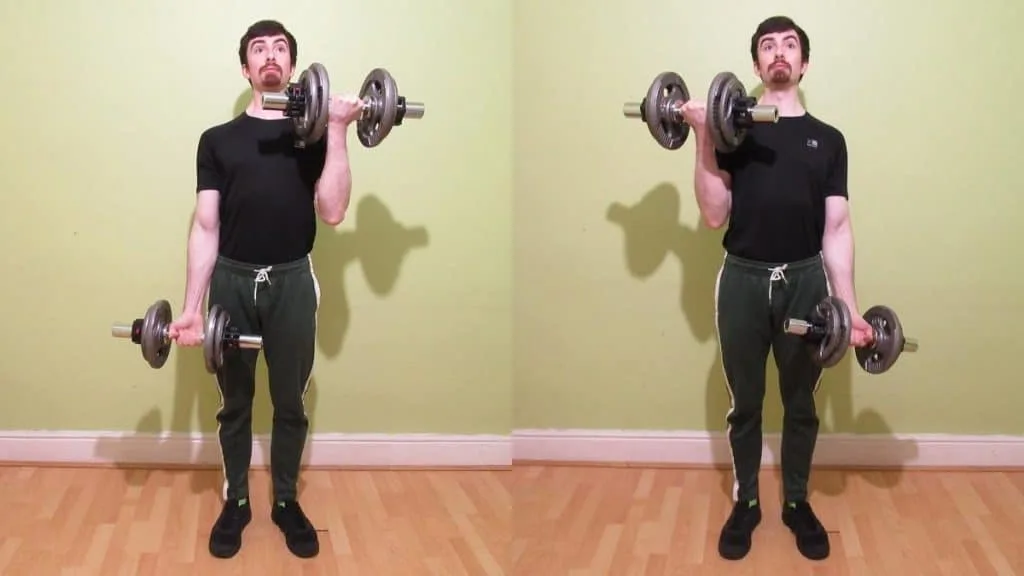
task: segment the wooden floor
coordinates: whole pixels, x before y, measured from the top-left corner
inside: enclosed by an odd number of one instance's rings
[[[662,470],[621,468],[517,467],[513,489],[515,574],[586,575],[786,575],[817,574],[889,576],[943,575],[1024,575],[1024,473],[974,472],[864,472],[814,471],[811,501],[831,536],[832,556],[823,562],[804,560],[797,550],[792,536],[781,522],[779,500],[780,482],[776,471],[761,472],[762,522],[755,533],[751,554],[739,562],[722,561],[717,554],[717,535],[731,508],[731,478],[724,472],[708,470]]]
[[[511,575],[552,576],[859,574],[875,576],[948,575],[1024,575],[1024,473],[976,472],[814,472],[812,501],[832,535],[833,555],[823,563],[803,560],[779,517],[777,472],[762,472],[764,520],[755,534],[753,552],[741,562],[721,561],[716,552],[717,534],[730,509],[729,477],[724,471],[696,470],[522,466],[510,472],[305,471],[300,499],[321,534],[321,555],[309,561],[291,557],[269,515],[269,479],[265,471],[251,472],[254,515],[239,555],[229,560],[212,559],[207,552],[208,532],[219,510],[220,472],[0,467],[0,572],[3,576],[114,575],[325,574],[495,576]]]
[[[278,530],[269,519],[270,480],[266,471],[253,471],[250,477],[253,520],[244,533],[242,550],[234,559],[223,560],[210,557],[207,544],[211,526],[220,510],[220,471],[132,471],[108,469],[0,468],[0,576],[113,575],[117,576],[174,575],[352,575],[395,576],[410,575],[497,576],[506,575],[512,511],[507,472],[310,471],[303,473],[300,502],[320,532],[321,552],[317,559],[303,560],[290,555]]]

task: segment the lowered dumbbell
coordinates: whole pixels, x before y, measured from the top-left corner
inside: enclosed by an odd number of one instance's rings
[[[721,152],[731,152],[739,146],[754,123],[773,123],[778,121],[778,107],[771,105],[758,105],[755,98],[748,96],[744,86],[732,72],[721,72],[714,77],[709,89],[706,104],[706,123],[715,148]],[[690,133],[690,127],[683,118],[681,108],[690,98],[687,86],[679,74],[672,72],[663,72],[656,76],[649,88],[647,95],[638,103],[626,103],[622,109],[626,118],[638,118],[645,123],[654,139],[665,149],[674,150],[680,148],[687,140]]]
[[[809,344],[812,357],[816,363],[826,368],[834,366],[843,358],[850,343],[852,318],[848,308],[842,300],[831,296],[826,298],[815,307],[806,319],[787,319],[782,327],[784,332],[800,336]],[[867,373],[878,374],[886,372],[892,367],[903,352],[916,352],[918,347],[917,341],[904,336],[902,326],[895,312],[886,306],[873,306],[864,313],[863,318],[873,329],[873,342],[867,346],[857,348],[855,352],[859,364]]]
[[[143,359],[154,369],[162,368],[169,356],[172,342],[169,336],[169,326],[172,321],[171,307],[167,300],[158,300],[148,308],[143,318],[136,319],[130,324],[115,324],[112,329],[112,336],[129,339],[141,347]],[[262,349],[262,337],[253,335],[243,335],[235,328],[231,327],[228,313],[218,305],[213,305],[209,311],[204,329],[203,350],[206,369],[211,374],[216,373],[223,364],[225,349]]]
[[[892,367],[903,352],[916,352],[918,348],[918,343],[916,339],[905,337],[901,323],[895,311],[886,306],[878,305],[869,308],[863,315],[864,320],[873,328],[873,341],[865,347],[858,347],[855,352],[859,365],[867,372],[873,374],[880,374],[886,372]]]
[[[262,94],[262,108],[282,111],[294,121],[298,147],[318,142],[325,133],[329,117],[330,83],[326,67],[319,63],[314,63],[300,73],[298,82],[289,83],[284,92]],[[364,103],[363,111],[357,122],[357,135],[360,142],[367,148],[375,147],[387,137],[395,126],[400,126],[405,119],[422,119],[426,110],[423,103],[411,102],[399,94],[396,81],[386,69],[374,68],[365,78],[358,95]]]
[[[850,342],[852,319],[848,308],[842,300],[830,295],[817,304],[804,319],[787,318],[783,324],[783,331],[789,334],[801,336],[808,345],[810,355],[815,363],[826,368],[834,367],[842,359]]]

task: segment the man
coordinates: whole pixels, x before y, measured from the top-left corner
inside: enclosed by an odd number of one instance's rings
[[[300,148],[295,145],[293,122],[280,112],[262,109],[261,93],[284,91],[296,67],[297,43],[293,36],[280,22],[265,20],[254,23],[240,39],[239,54],[242,74],[252,86],[252,99],[245,111],[230,121],[205,130],[199,139],[197,157],[197,200],[188,244],[186,293],[182,313],[170,327],[170,335],[181,346],[200,346],[204,329],[202,303],[208,289],[208,306],[219,304],[230,314],[231,322],[244,333],[262,334],[274,412],[271,447],[271,463],[274,502],[271,515],[294,555],[308,558],[319,554],[318,536],[297,501],[297,479],[309,425],[303,402],[313,366],[319,290],[310,259],[318,217],[333,227],[343,220],[350,201],[351,179],[346,140],[349,124],[360,115],[361,101],[352,97],[331,97],[328,128],[321,142]],[[243,350],[227,356],[216,378],[222,402],[217,417],[224,470],[223,509],[212,528],[208,547],[213,556],[229,559],[240,550],[242,532],[252,518],[248,480],[252,446],[251,419],[258,351]]]
[[[768,351],[772,349],[779,373],[781,397],[784,405],[782,460],[784,501],[782,519],[795,536],[798,549],[806,558],[823,559],[831,552],[828,537],[807,500],[810,469],[819,426],[813,394],[822,375],[799,338],[782,333],[782,322],[788,317],[805,317],[820,300],[833,293],[849,305],[853,318],[851,345],[862,346],[870,341],[871,329],[858,313],[853,274],[854,246],[847,197],[847,153],[844,134],[804,110],[797,89],[808,65],[810,48],[807,34],[788,17],[776,16],[763,21],[750,39],[754,69],[765,87],[759,103],[778,106],[780,119],[776,124],[757,124],[737,151],[726,155],[715,150],[705,124],[706,102],[691,100],[683,108],[685,119],[693,127],[696,139],[695,195],[705,224],[715,229],[729,224],[722,244],[726,253],[716,286],[716,317],[726,381],[732,402],[727,421],[734,468],[734,507],[721,532],[718,551],[726,559],[740,559],[750,551],[752,532],[761,520],[758,475],[762,446],[762,412]]]

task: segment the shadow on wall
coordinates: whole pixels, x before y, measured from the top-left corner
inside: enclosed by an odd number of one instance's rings
[[[321,292],[320,307],[318,311],[318,352],[329,358],[337,358],[341,353],[350,321],[350,314],[345,287],[345,272],[351,264],[358,264],[369,287],[378,296],[388,296],[397,283],[402,263],[412,249],[426,247],[429,242],[428,231],[422,227],[407,228],[396,221],[390,210],[377,195],[362,195],[355,205],[353,230],[341,231],[321,223],[312,257]],[[95,454],[126,470],[128,482],[137,486],[145,483],[148,473],[131,470],[147,463],[177,462],[190,467],[220,467],[221,454],[215,438],[220,400],[215,377],[205,371],[201,348],[183,349],[174,347],[176,379],[174,401],[169,422],[165,422],[159,409],[153,407],[141,417],[133,434],[122,438],[102,439]],[[253,435],[268,435],[272,428],[272,414],[265,361],[259,361],[256,372],[256,390],[253,412]],[[192,488],[195,493],[211,490],[220,495],[222,479],[218,476],[194,474]],[[313,377],[306,398],[311,435],[316,428],[317,384]],[[251,94],[247,89],[236,103],[236,115],[244,111]],[[194,429],[193,422],[198,422],[198,430],[210,439],[200,443],[187,436]],[[269,443],[266,438],[260,438],[260,448],[263,462],[269,463]],[[189,212],[180,246],[185,249],[193,217]],[[160,436],[159,448],[153,453],[152,436]],[[302,462],[309,463],[310,452],[308,442]],[[181,306],[172,304],[176,315]]]
[[[631,207],[615,202],[608,208],[607,219],[621,228],[624,234],[626,264],[630,275],[643,280],[654,274],[669,256],[678,258],[682,271],[680,305],[694,336],[701,344],[717,338],[715,324],[715,282],[723,259],[722,230],[712,230],[702,226],[694,228],[680,222],[681,197],[677,188],[669,183],[662,183],[653,188]],[[865,408],[855,418],[851,391],[852,369],[851,354],[846,355],[840,364],[825,372],[817,396],[818,412],[822,417],[820,434],[858,433],[891,435],[891,430],[877,411]],[[713,458],[724,467],[720,487],[730,499],[732,490],[731,455],[724,433],[730,402],[719,352],[708,371],[706,381],[706,422],[715,423],[713,430],[719,433],[712,444]],[[764,431],[769,434],[780,431],[783,414],[774,360],[769,354],[764,409]],[[840,480],[819,486],[811,478],[811,489],[835,495],[844,489],[846,476],[842,475]],[[890,486],[898,481],[898,474],[877,474],[863,472],[865,479],[876,484]],[[779,437],[775,436],[766,442],[775,462],[780,462]],[[899,451],[901,462],[916,455],[916,446],[909,443]],[[837,460],[836,455],[821,454],[822,442],[815,459],[830,461]],[[832,418],[825,418],[830,409]]]

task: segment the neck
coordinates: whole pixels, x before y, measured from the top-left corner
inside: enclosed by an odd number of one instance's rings
[[[806,111],[800,101],[798,89],[797,85],[782,87],[773,87],[767,84],[764,88],[764,92],[759,99],[759,104],[770,105],[777,106],[780,117],[795,117],[804,115]]]
[[[285,117],[283,111],[266,109],[262,105],[262,96],[263,92],[253,87],[252,93],[252,97],[245,111],[247,115],[257,118],[270,120],[277,119],[281,119]]]

